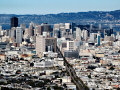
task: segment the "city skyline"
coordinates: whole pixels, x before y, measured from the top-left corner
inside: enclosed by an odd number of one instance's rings
[[[119,7],[120,0],[73,0],[12,0],[1,0],[0,5],[0,90],[120,90],[120,5]]]
[[[66,0],[65,1],[63,0],[57,1],[53,0],[49,1],[50,0],[43,0],[45,1],[37,0],[35,1],[31,0],[27,1],[29,0],[16,0],[18,1],[14,0],[1,0],[0,7],[0,14],[53,14],[65,12],[78,12],[95,11],[108,11],[119,10],[120,8],[119,4],[120,2],[119,0],[114,1],[112,0],[90,0],[92,1],[86,0],[68,0],[70,1]]]

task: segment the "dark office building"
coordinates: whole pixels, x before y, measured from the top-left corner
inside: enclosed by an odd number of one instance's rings
[[[46,38],[45,41],[46,48],[45,49],[48,53],[49,49],[51,51],[56,52],[57,40],[56,38]]]
[[[76,28],[76,24],[75,23],[71,23],[71,27],[72,31],[73,34],[76,29],[75,26]]]
[[[51,25],[47,24],[48,23],[44,23],[42,24],[41,25],[41,30],[42,34],[44,32],[51,32]]]
[[[113,29],[108,30],[106,31],[107,35],[107,36],[111,36],[113,33]]]
[[[110,29],[110,34],[113,34],[113,29]]]
[[[79,52],[77,51],[64,51],[64,57],[71,58],[79,58]]]
[[[11,29],[13,27],[17,27],[18,25],[18,18],[16,17],[12,17],[11,20]]]

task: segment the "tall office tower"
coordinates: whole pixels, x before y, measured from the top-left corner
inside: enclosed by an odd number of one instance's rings
[[[34,36],[34,26],[33,28],[34,24],[31,22],[29,26],[28,35],[31,36],[29,37]]]
[[[66,33],[65,28],[65,24],[63,23],[58,24],[60,25],[60,36],[63,37],[65,36],[65,31]]]
[[[23,31],[23,35],[24,35],[26,27],[26,25],[24,24],[20,24],[20,28],[21,27]]]
[[[45,53],[45,46],[46,48],[45,43],[45,37],[41,35],[37,35],[36,38],[36,54],[38,55],[43,53],[44,51]]]
[[[104,28],[104,39],[106,35],[106,30]]]
[[[38,55],[44,53],[42,52],[46,52],[51,51],[56,52],[57,40],[56,38],[47,38],[41,35],[37,35],[36,38],[36,54]]]
[[[33,34],[37,34],[42,35],[42,29],[41,25],[37,25],[35,28],[35,33]]]
[[[1,37],[2,26],[0,26],[0,35]]]
[[[87,30],[83,30],[82,33],[83,40],[87,41],[88,35],[88,31]]]
[[[113,27],[111,23],[110,25],[110,29],[113,29]]]
[[[48,23],[44,23],[42,24],[41,25],[41,30],[42,34],[44,32],[51,32],[51,25],[47,24]]]
[[[46,51],[48,51],[48,47],[50,47],[50,51],[56,52],[57,43],[57,39],[55,38],[49,37],[51,38],[46,38],[45,42],[46,46]]]
[[[12,17],[11,20],[11,29],[13,27],[17,27],[18,25],[18,18],[16,17]]]
[[[65,23],[65,29],[71,29],[71,24],[69,23]]]
[[[94,33],[90,33],[90,37],[89,41],[93,43],[95,42],[95,34]]]
[[[58,24],[54,24],[53,30],[59,30],[60,29],[60,25]]]
[[[99,24],[99,30],[103,29],[101,28],[101,24]]]
[[[57,38],[60,38],[61,37],[61,33],[60,30],[53,30],[53,36]]]
[[[77,27],[76,30],[76,40],[82,41],[81,40],[81,29]]]
[[[118,32],[117,31],[116,39],[118,39],[119,41],[120,37],[120,33]]]
[[[9,34],[12,41],[14,42],[16,38],[16,28],[14,27],[12,27],[10,31],[10,34]]]
[[[76,32],[76,27],[75,29],[76,25],[75,23],[71,23],[72,35],[74,32],[75,30]]]
[[[2,26],[0,26],[0,30],[2,30]]]
[[[60,30],[65,31],[65,24],[63,23],[58,24],[60,25]]]
[[[113,34],[113,29],[108,30],[106,31],[108,36],[114,35]]]
[[[113,28],[112,24],[110,24],[110,28],[109,35],[110,37],[113,33]]]
[[[59,24],[54,24],[53,31],[53,36],[57,38],[60,38],[61,37],[60,26]]]
[[[97,45],[100,46],[100,42],[101,44],[100,40],[101,41],[100,39],[100,35],[98,33],[97,38]]]
[[[76,39],[76,31],[74,31],[73,34],[72,34],[74,39]]]
[[[100,46],[101,42],[100,43],[101,39],[100,41],[101,36],[100,35],[100,30],[97,34],[97,45]]]
[[[92,30],[93,29],[93,25],[91,23],[90,26],[90,34]]]
[[[110,29],[110,36],[113,35],[113,29]]]
[[[29,35],[29,29],[27,27],[24,32],[24,39],[30,38]]]
[[[66,32],[64,31],[66,30],[61,30],[60,32],[60,36],[63,37],[64,37]]]
[[[10,33],[9,30],[6,30],[5,33],[6,36],[9,36]]]
[[[16,30],[16,43],[20,44],[21,42],[22,44],[22,35],[23,37],[22,28],[21,27],[17,27]]]

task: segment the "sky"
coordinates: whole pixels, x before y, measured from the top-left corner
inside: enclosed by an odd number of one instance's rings
[[[95,11],[107,11],[120,10],[120,0],[0,0],[0,14],[53,14],[67,12],[78,12]]]

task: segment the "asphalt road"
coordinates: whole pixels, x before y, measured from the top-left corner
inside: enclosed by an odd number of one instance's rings
[[[58,47],[57,48],[58,57],[63,58],[64,59],[64,63],[66,67],[67,71],[69,74],[73,82],[77,87],[78,90],[89,90],[89,89],[82,81],[79,77],[77,77],[76,73],[72,66],[70,65],[62,54]]]

